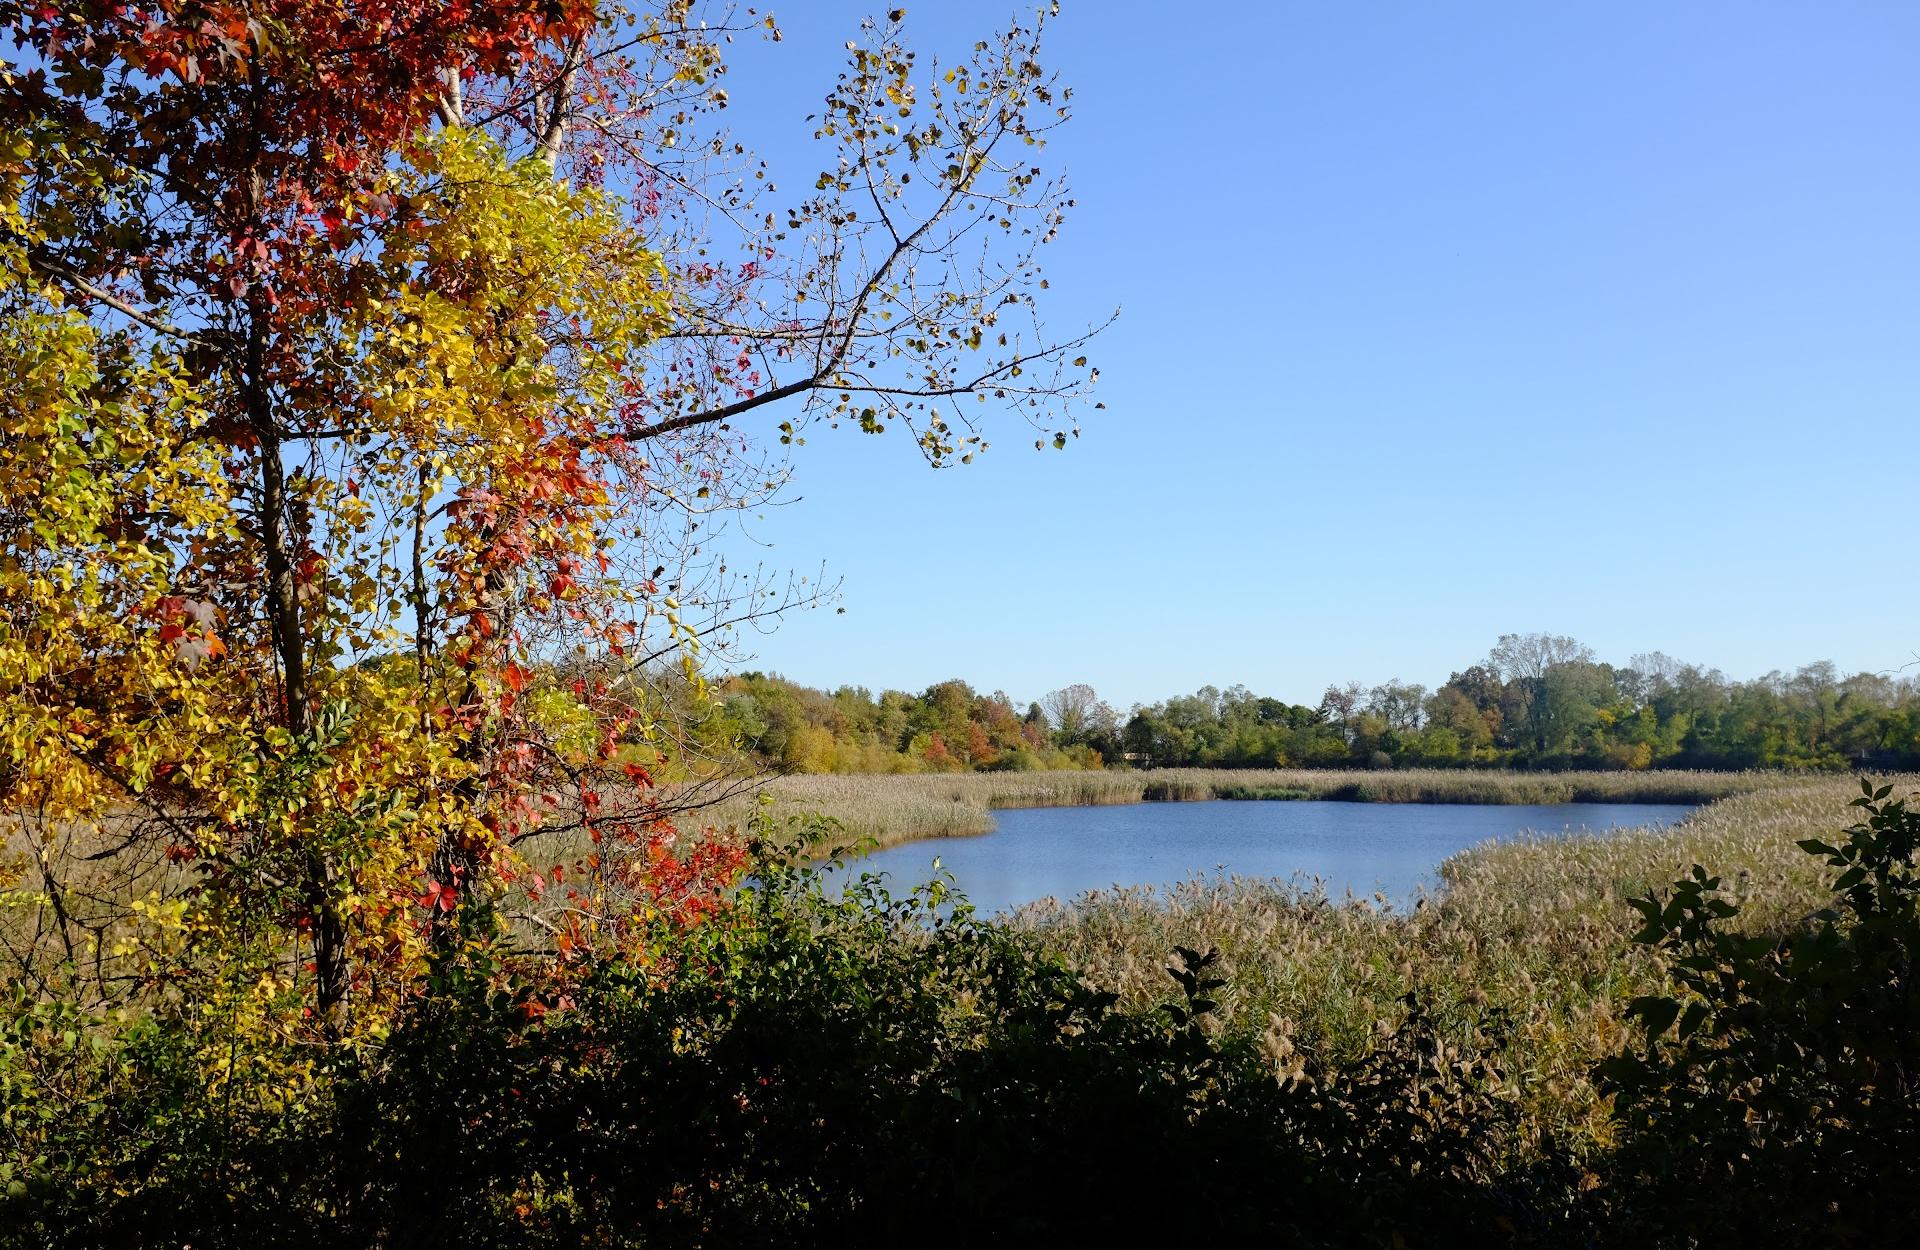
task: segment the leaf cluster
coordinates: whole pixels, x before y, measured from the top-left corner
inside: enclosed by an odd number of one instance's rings
[[[1915,995],[1915,955],[1920,952],[1920,877],[1913,862],[1920,816],[1886,786],[1863,780],[1859,820],[1837,840],[1807,839],[1799,845],[1833,870],[1834,902],[1782,935],[1746,934],[1732,927],[1740,907],[1724,895],[1722,881],[1698,865],[1667,894],[1634,901],[1646,922],[1636,940],[1664,954],[1673,990],[1634,999],[1628,1010],[1641,1024],[1644,1046],[1601,1065],[1602,1085],[1614,1094],[1628,1137],[1620,1161],[1624,1219],[1710,1244],[1744,1244],[1755,1236],[1800,1238],[1818,1218],[1822,1244],[1878,1244],[1891,1228],[1920,1229],[1920,1206],[1909,1180],[1920,1141],[1920,995]]]

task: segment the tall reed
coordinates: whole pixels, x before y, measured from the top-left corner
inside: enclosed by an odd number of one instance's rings
[[[1400,997],[1414,991],[1465,1041],[1476,1025],[1503,1014],[1513,1035],[1507,1071],[1535,1126],[1566,1138],[1602,1145],[1611,1131],[1588,1075],[1593,1062],[1617,1049],[1628,1032],[1622,1016],[1629,999],[1662,983],[1645,951],[1629,942],[1639,920],[1625,900],[1662,887],[1698,863],[1724,876],[1729,893],[1743,900],[1742,923],[1767,929],[1796,922],[1824,903],[1821,868],[1795,844],[1847,824],[1854,782],[1832,780],[1739,795],[1711,804],[1677,827],[1483,844],[1445,861],[1440,891],[1399,912],[1380,897],[1329,897],[1316,883],[1208,876],[1166,888],[1098,891],[1069,903],[1035,903],[1015,913],[1010,922],[1136,1008],[1149,1008],[1167,996],[1166,956],[1177,945],[1220,949],[1228,978],[1216,1026],[1282,1054],[1291,1049],[1340,1058],[1357,1057],[1380,1028],[1398,1018]]]

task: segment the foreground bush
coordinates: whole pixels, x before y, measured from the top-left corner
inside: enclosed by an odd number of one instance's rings
[[[561,989],[515,989],[485,964],[444,968],[434,991],[362,1068],[337,1072],[325,1103],[248,1116],[198,1098],[185,1069],[155,1052],[156,1024],[101,1070],[116,1101],[112,1121],[79,1125],[95,1152],[15,1190],[6,1210],[22,1243],[70,1245],[692,1245],[881,1244],[927,1235],[1107,1245],[1198,1236],[1311,1244],[1434,1243],[1433,1230],[1525,1226],[1531,1217],[1501,1186],[1496,1166],[1511,1115],[1493,1059],[1450,1052],[1418,1011],[1363,1064],[1321,1073],[1208,1038],[1214,957],[1183,950],[1173,962],[1172,1001],[1158,1013],[1124,1013],[1065,966],[948,902],[938,885],[895,900],[871,880],[833,898],[813,873],[770,868],[736,911],[693,930],[663,930],[653,958],[597,962]]]
[[[247,1050],[210,1014],[183,1003],[122,1024],[59,1007],[51,993],[20,993],[0,1035],[0,1118],[8,1189],[0,1219],[10,1244],[41,1246],[645,1246],[876,1245],[928,1240],[1018,1245],[1269,1244],[1314,1246],[1896,1244],[1920,1229],[1911,1176],[1920,1139],[1912,972],[1920,888],[1912,860],[1920,819],[1881,790],[1841,841],[1804,843],[1835,870],[1830,907],[1805,921],[1741,927],[1743,907],[1703,869],[1640,905],[1642,955],[1671,985],[1630,1004],[1647,1041],[1603,1065],[1598,1078],[1618,1101],[1613,1141],[1567,1144],[1507,1071],[1509,1014],[1452,1001],[1439,1016],[1419,993],[1376,1008],[1372,1043],[1338,1052],[1220,1026],[1221,957],[1176,945],[1161,1003],[1128,1008],[1023,934],[978,920],[938,882],[897,899],[872,878],[833,891],[814,870],[766,862],[733,904],[696,925],[663,923],[641,955],[589,957],[531,980],[494,940],[442,962],[385,1042],[303,1074],[300,1051]]]
[[[1612,1059],[1601,1068],[1630,1132],[1617,1164],[1621,1223],[1666,1244],[1749,1245],[1762,1238],[1834,1245],[1879,1245],[1920,1230],[1920,998],[1914,981],[1920,946],[1920,883],[1913,857],[1920,840],[1920,812],[1863,782],[1862,819],[1835,842],[1808,838],[1800,845],[1835,870],[1831,904],[1779,936],[1744,934],[1732,924],[1741,909],[1723,894],[1721,880],[1698,867],[1664,896],[1636,900],[1647,922],[1637,939],[1665,953],[1673,990],[1636,999],[1629,1010],[1644,1024],[1645,1049]]]

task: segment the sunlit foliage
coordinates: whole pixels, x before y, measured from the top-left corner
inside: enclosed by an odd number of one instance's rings
[[[901,14],[858,31],[821,132],[830,168],[801,200],[772,212],[766,175],[720,127],[729,40],[779,35],[763,14],[695,5],[239,3],[0,7],[0,644],[0,799],[12,820],[1,927],[12,975],[93,1010],[215,1010],[280,1054],[289,1089],[331,1045],[374,1045],[435,963],[478,943],[559,969],[588,952],[622,950],[662,914],[689,921],[718,907],[744,853],[721,840],[680,834],[655,782],[721,776],[734,760],[698,750],[703,658],[738,626],[821,600],[825,586],[735,571],[711,544],[728,516],[776,496],[786,475],[774,446],[799,444],[810,421],[905,427],[935,465],[978,454],[981,408],[1009,410],[1063,442],[1092,373],[1081,333],[1050,338],[1039,323],[1039,251],[1061,225],[1070,197],[1040,156],[1070,97],[1037,55],[1048,10],[1009,22],[959,60],[934,66],[907,48]],[[681,684],[674,700],[635,697],[662,672]]]

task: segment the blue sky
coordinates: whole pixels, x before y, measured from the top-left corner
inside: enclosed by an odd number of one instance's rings
[[[1441,682],[1509,631],[1572,633],[1610,660],[1655,648],[1744,677],[1823,658],[1849,669],[1894,669],[1920,654],[1920,590],[1911,494],[1920,384],[1920,10],[1912,4],[1217,4],[1190,11],[1112,0],[1067,0],[1049,55],[1076,89],[1077,119],[1051,152],[1069,171],[1080,206],[1051,257],[1052,323],[1066,330],[1118,306],[1123,317],[1095,346],[1105,404],[1067,451],[1038,453],[1017,418],[987,430],[996,446],[970,468],[929,471],[906,439],[817,429],[795,456],[796,502],[753,526],[774,560],[845,577],[844,610],[796,617],[753,646],[757,665],[812,684],[918,688],[954,675],[1023,700],[1083,680],[1120,706],[1218,683],[1312,703],[1332,680]],[[796,190],[820,168],[805,123],[869,5],[814,0],[777,11],[785,42],[735,49],[734,122]],[[996,3],[909,3],[916,48],[956,54],[1012,10]]]

